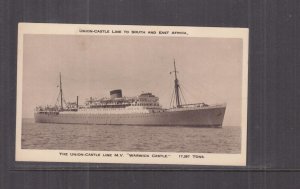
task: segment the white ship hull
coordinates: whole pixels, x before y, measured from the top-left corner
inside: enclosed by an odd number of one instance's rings
[[[66,112],[68,113],[61,112],[56,114],[52,113],[34,113],[35,121],[39,123],[46,123],[69,124],[88,124],[111,125],[146,125],[169,126],[184,126],[207,127],[222,127],[226,106],[227,105],[215,105],[217,106],[200,107],[192,109],[188,109],[182,108],[171,110],[167,110],[162,112],[150,113],[134,113],[114,114],[92,113],[94,114],[79,112]]]

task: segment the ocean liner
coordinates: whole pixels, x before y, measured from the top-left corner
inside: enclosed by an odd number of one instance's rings
[[[226,104],[208,105],[204,103],[187,104],[182,102],[184,98],[178,80],[176,66],[174,60],[174,70],[169,74],[174,74],[174,87],[170,105],[173,104],[170,108],[163,108],[159,102],[159,98],[151,93],[143,93],[134,97],[126,97],[122,95],[122,90],[120,89],[110,91],[110,98],[91,98],[87,99],[84,105],[78,105],[78,95],[76,102],[68,103],[64,100],[63,95],[61,75],[60,73],[59,93],[56,105],[43,107],[43,106],[36,107],[34,114],[35,122],[40,123],[76,124],[88,124],[111,125],[136,125],[177,126],[213,127],[221,128],[222,126],[226,108]]]

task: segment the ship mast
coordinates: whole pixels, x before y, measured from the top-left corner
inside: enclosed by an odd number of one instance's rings
[[[175,59],[174,60],[174,72],[173,70],[175,77],[175,81],[174,79],[175,87],[174,85],[175,90],[176,106],[178,109],[181,105],[179,93],[179,84],[177,76],[177,72],[176,68]]]
[[[61,110],[63,110],[63,98],[62,87],[61,74],[61,72],[59,76],[60,76],[60,98]]]

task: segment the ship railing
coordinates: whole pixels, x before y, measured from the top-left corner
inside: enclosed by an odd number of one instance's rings
[[[193,104],[183,104],[179,106],[184,108],[185,107],[206,107],[210,105],[203,103],[195,103]]]
[[[59,111],[50,111],[42,110],[40,111],[36,111],[36,113],[41,114],[55,114],[55,115],[59,114]]]
[[[175,111],[188,110],[192,110],[200,108],[202,109],[213,108],[222,107],[226,107],[226,103],[220,104],[213,104],[209,105],[204,103],[198,103],[194,104],[188,104],[182,105],[179,107],[173,107],[167,110],[170,111]]]
[[[38,107],[34,110],[37,111],[57,111],[60,110],[56,107]]]

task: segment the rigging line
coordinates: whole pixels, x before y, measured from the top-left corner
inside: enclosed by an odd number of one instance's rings
[[[182,84],[180,82],[180,85],[178,81],[178,90],[179,88],[178,93],[178,95],[179,107],[182,103],[181,95],[179,94],[180,92],[180,88]],[[181,93],[182,95],[182,92]]]
[[[180,86],[179,89],[185,104],[187,104],[187,103],[184,96],[182,91]]]
[[[55,103],[55,106],[57,106],[58,102],[58,98]]]
[[[178,89],[178,99],[179,105],[178,103],[179,107],[183,104],[182,103],[181,97],[179,93],[180,91]],[[178,88],[180,88],[179,85]]]
[[[184,91],[188,94],[191,95],[189,96],[193,98],[194,99],[198,99],[192,94],[194,93],[190,93],[189,89],[188,91],[184,86],[182,86]]]
[[[55,105],[59,105],[60,91],[57,97]]]
[[[183,104],[181,95],[179,98],[180,102],[180,106]]]
[[[174,94],[172,99],[173,99],[172,103],[172,107],[176,107],[176,92],[174,87]]]
[[[169,107],[171,107],[173,105],[173,101],[175,89],[173,89],[173,90],[170,103]]]
[[[172,103],[172,107],[175,107],[176,104],[175,100],[176,102],[175,91],[175,87],[173,90]]]
[[[183,94],[183,89],[184,88],[186,88],[182,85],[180,85],[179,88],[181,94],[185,104],[187,104],[187,100],[186,102],[184,95]],[[182,87],[183,87],[183,88],[182,88]]]
[[[67,107],[67,105],[68,105],[65,99],[63,97],[63,101]]]

